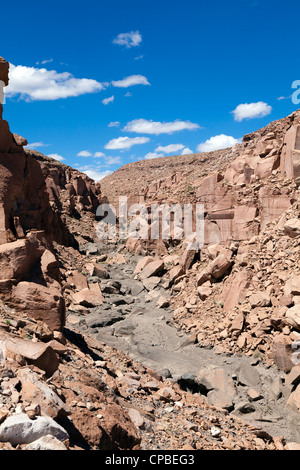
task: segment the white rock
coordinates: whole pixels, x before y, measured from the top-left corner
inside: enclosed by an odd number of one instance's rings
[[[59,440],[58,439],[51,435],[46,435],[48,436],[44,436],[37,440],[26,446],[26,450],[45,450],[62,451],[66,451],[67,449],[65,445]]]
[[[210,431],[212,436],[213,437],[217,438],[218,437],[221,435],[221,430],[215,427],[212,427]]]
[[[60,441],[64,441],[69,438],[68,433],[58,424],[52,419],[48,417],[38,417],[32,421],[26,414],[9,416],[0,426],[0,442],[9,442],[13,445],[24,444],[29,444],[45,436],[50,435],[55,437]]]

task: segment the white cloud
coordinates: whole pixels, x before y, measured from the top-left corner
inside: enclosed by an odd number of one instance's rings
[[[105,157],[105,154],[102,152],[96,152],[94,155],[94,157],[98,158],[103,157]]]
[[[92,155],[92,153],[88,151],[84,150],[80,152],[76,155],[79,157],[91,157]]]
[[[97,182],[112,173],[112,171],[108,170],[104,171],[100,171],[91,167],[92,168],[77,168],[81,171],[89,176],[89,177]]]
[[[268,115],[272,112],[272,107],[267,104],[267,103],[262,102],[258,102],[256,103],[252,103],[248,104],[248,103],[238,105],[236,109],[232,112],[234,116],[235,121],[241,122],[245,119],[249,119],[260,118],[264,117]]]
[[[276,99],[279,101],[291,99],[292,95],[290,95],[286,97],[285,96],[281,96]]]
[[[54,59],[52,58],[50,59],[46,59],[41,62],[42,65],[44,65],[48,63],[52,63]]]
[[[162,152],[166,154],[174,154],[179,152],[179,151],[184,149],[184,145],[180,144],[169,144],[171,145],[163,146],[158,146],[155,150],[155,152]]]
[[[123,96],[127,97],[131,97],[132,95],[132,93],[130,92],[128,92]]]
[[[46,59],[40,62],[36,62],[36,65],[40,65],[38,64],[44,65],[48,63],[52,63],[54,59],[52,58],[50,59]]]
[[[164,146],[160,146],[155,149],[155,152],[162,152],[169,155],[185,155],[192,154],[193,152],[190,148],[183,146],[185,145],[179,144],[169,144],[171,145]]]
[[[166,155],[162,153],[152,152],[151,152],[146,155],[145,155],[144,159],[147,160],[159,158],[167,156]]]
[[[186,147],[187,148],[184,148],[181,154],[182,155],[189,155],[194,153],[190,148]]]
[[[61,156],[57,154],[49,154],[48,157],[54,159],[58,161],[64,161],[64,158]]]
[[[113,41],[114,44],[127,46],[125,47],[129,48],[139,46],[142,41],[142,37],[139,31],[131,31],[131,32],[119,34]]]
[[[193,154],[192,150],[187,147],[183,147],[185,146],[181,144],[169,144],[171,145],[163,146],[158,146],[155,150],[154,152],[150,152],[143,158],[147,160],[164,157],[166,156],[177,155],[184,155]]]
[[[92,79],[78,79],[68,72],[59,73],[54,70],[48,70],[44,68],[38,68],[22,66],[15,66],[10,63],[10,82],[6,90],[7,96],[13,96],[20,95],[21,99],[28,101],[54,100],[71,97],[76,97],[81,95],[99,92],[104,89],[107,84],[101,83]]]
[[[142,55],[135,57],[134,60],[140,60],[144,58],[144,56]]]
[[[112,150],[117,149],[128,149],[135,145],[142,144],[144,144],[150,141],[150,139],[146,137],[142,137],[130,138],[126,136],[127,137],[120,137],[116,139],[113,139],[106,144],[105,148],[108,149]]]
[[[108,127],[119,127],[120,126],[120,122],[118,121],[114,121],[116,122],[112,122],[108,124]]]
[[[26,147],[26,148],[31,149],[39,148],[42,147],[49,146],[49,144],[45,144],[42,142],[36,142],[34,143],[28,144]]]
[[[106,98],[102,100],[102,102],[105,106],[108,105],[108,104],[113,102],[115,98],[116,97],[113,96]]]
[[[121,163],[121,160],[119,156],[115,157],[105,157],[105,161],[106,165],[110,165],[119,164]]]
[[[217,150],[224,149],[229,147],[233,147],[233,146],[241,141],[240,139],[236,139],[233,137],[222,134],[212,137],[199,145],[198,144],[197,151],[200,152],[209,152]]]
[[[179,121],[179,120],[172,122],[159,122],[149,121],[145,119],[137,119],[128,123],[123,130],[125,131],[139,133],[159,135],[162,134],[170,134],[181,131],[186,130],[193,130],[201,128],[198,124],[193,123],[189,121]]]
[[[141,75],[133,75],[131,76],[125,77],[124,79],[116,81],[111,81],[112,86],[120,88],[127,88],[131,86],[140,85],[150,85],[150,84],[147,79],[147,78]]]

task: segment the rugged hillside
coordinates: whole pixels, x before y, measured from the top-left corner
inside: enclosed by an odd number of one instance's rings
[[[254,178],[260,179],[268,176],[281,165],[281,169],[287,169],[290,177],[295,170],[293,165],[298,168],[295,154],[293,155],[294,163],[292,165],[290,152],[296,147],[295,138],[291,130],[285,141],[286,133],[290,128],[300,123],[300,112],[297,112],[286,118],[271,123],[265,128],[251,134],[244,136],[242,144],[237,144],[234,148],[207,153],[169,157],[140,161],[128,164],[101,180],[101,187],[111,203],[116,203],[118,196],[140,196],[140,201],[165,200],[172,202],[197,201],[200,195],[196,192],[202,184],[205,176],[215,173],[223,174],[225,180],[233,184],[243,184]],[[283,151],[288,154],[280,160]]]
[[[58,214],[63,220],[64,227],[72,234],[73,240],[72,246],[78,245],[86,241],[92,241],[91,229],[94,223],[96,210],[98,206],[107,200],[102,195],[100,184],[96,182],[83,173],[64,164],[46,156],[34,150],[25,149],[25,154],[39,164],[43,175],[49,205],[54,213]],[[62,242],[57,236],[57,232],[54,228],[52,236],[53,241],[66,245],[65,241]]]
[[[235,153],[232,149],[225,151],[217,151],[210,154],[196,154],[183,156],[165,157],[149,160],[144,160],[127,164],[122,167],[112,174],[101,180],[101,185],[103,192],[113,204],[117,201],[119,196],[127,195],[129,197],[141,196],[140,201],[144,201],[144,198],[156,191],[156,188],[167,189],[166,197],[171,195],[167,185],[178,183],[183,186],[180,188],[186,193],[194,181],[208,174],[223,168],[239,154],[238,149]],[[161,197],[164,197],[163,192]]]

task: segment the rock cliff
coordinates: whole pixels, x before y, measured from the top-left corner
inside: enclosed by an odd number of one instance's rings
[[[85,175],[40,154],[24,149],[27,144],[26,139],[12,133],[7,122],[2,119],[2,104],[1,106],[0,133],[0,262],[2,269],[0,278],[1,290],[10,306],[37,319],[46,321],[53,329],[62,329],[65,319],[64,300],[62,294],[59,269],[52,243],[78,248],[78,242],[69,229],[67,220],[79,220],[86,212],[91,219],[101,199],[100,186]],[[0,59],[0,78],[7,86],[9,66],[6,60]]]

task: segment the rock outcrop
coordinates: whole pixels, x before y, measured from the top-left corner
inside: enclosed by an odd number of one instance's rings
[[[181,157],[168,157],[129,164],[102,180],[102,187],[110,202],[117,205],[119,196],[128,196],[128,207],[135,203],[143,203],[150,211],[150,205],[156,203],[177,204],[175,203],[203,204],[205,213],[205,241],[207,245],[224,243],[230,240],[239,241],[248,240],[257,235],[266,228],[267,224],[278,217],[291,207],[295,200],[294,187],[288,181],[299,183],[300,127],[300,112],[298,111],[288,117],[271,123],[265,128],[243,137],[243,142],[230,149],[221,150],[205,154],[197,154]],[[128,246],[134,253],[157,248],[157,253],[162,253],[161,242],[158,244],[149,237],[147,241],[137,243],[131,242]],[[171,232],[171,241],[176,240],[176,236]],[[170,241],[165,241],[165,245],[169,245]]]
[[[101,197],[100,186],[83,174],[34,151],[24,149],[28,142],[16,134],[11,133],[7,122],[2,119],[2,106],[1,104],[0,135],[0,263],[1,269],[0,280],[2,296],[10,306],[36,319],[44,321],[53,329],[62,330],[65,320],[65,308],[60,281],[60,271],[52,243],[78,248],[79,242],[70,230],[73,221],[78,222],[86,213],[91,225]],[[9,64],[1,57],[0,62],[0,80],[7,86],[8,78]]]

